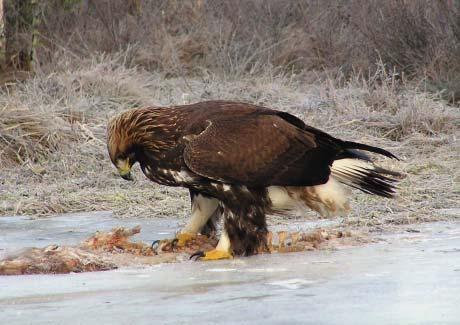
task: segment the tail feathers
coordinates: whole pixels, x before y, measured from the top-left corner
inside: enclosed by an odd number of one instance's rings
[[[338,160],[347,158],[364,160],[365,161],[371,162],[372,160],[367,154],[362,151],[354,149],[346,149],[342,151],[335,157],[334,161],[335,160]]]
[[[372,163],[361,160],[348,158],[346,159],[335,160],[331,169],[332,175],[340,182],[369,194],[373,194],[385,197],[390,198],[395,196],[397,187],[394,185],[399,180],[395,177],[401,177],[401,174],[375,166]]]
[[[387,157],[399,160],[395,155],[384,149],[359,143],[348,141],[344,141],[343,144],[346,149],[357,149],[371,152],[383,155]]]

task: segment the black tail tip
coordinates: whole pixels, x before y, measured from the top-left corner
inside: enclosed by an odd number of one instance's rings
[[[356,149],[375,153],[400,161],[400,160],[397,156],[390,152],[384,149],[377,147],[359,143],[349,141],[345,141],[344,144],[346,149]]]

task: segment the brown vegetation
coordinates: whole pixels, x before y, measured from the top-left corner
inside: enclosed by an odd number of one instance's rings
[[[140,66],[149,71],[161,71],[169,76],[202,75],[216,73],[229,77],[238,77],[244,74],[256,74],[268,68],[291,72],[328,71],[340,71],[348,77],[356,71],[366,74],[373,73],[378,69],[378,62],[383,62],[390,71],[404,77],[428,79],[430,90],[444,91],[446,96],[454,100],[459,92],[460,52],[460,3],[456,1],[440,1],[362,0],[340,1],[282,0],[249,1],[173,0],[137,1],[140,6],[135,12],[131,9],[133,1],[116,0],[89,1],[73,1],[72,5],[63,8],[60,1],[51,1],[44,7],[41,27],[42,47],[38,51],[42,64],[53,64],[57,51],[65,48],[74,57],[87,57],[99,52],[112,53],[129,50],[125,63]]]
[[[409,175],[400,186],[401,197],[395,201],[377,200],[364,195],[357,198],[350,223],[383,225],[387,222],[408,222],[441,218],[437,209],[457,206],[459,197],[460,115],[457,101],[460,90],[460,7],[457,1],[363,1],[277,1],[222,1],[184,0],[126,1],[55,0],[42,3],[35,74],[22,81],[9,81],[0,90],[0,215],[26,214],[35,215],[94,210],[113,210],[119,215],[134,215],[184,217],[189,212],[186,191],[153,185],[138,174],[136,185],[124,182],[117,177],[106,154],[105,129],[107,118],[119,111],[136,106],[181,104],[211,99],[228,99],[250,102],[288,111],[302,118],[308,123],[341,137],[375,144],[393,151],[404,160],[399,163],[386,161]]]

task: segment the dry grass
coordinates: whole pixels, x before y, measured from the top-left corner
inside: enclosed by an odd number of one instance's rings
[[[381,61],[378,70],[370,76],[364,77],[359,73],[346,80],[340,73],[334,80],[327,80],[325,87],[326,92],[323,96],[332,100],[331,105],[346,114],[350,121],[346,123],[354,123],[358,127],[374,130],[376,135],[382,137],[400,141],[417,133],[428,136],[435,136],[441,134],[450,134],[460,129],[460,124],[458,107],[448,106],[440,94],[425,92],[423,80],[417,83],[401,80],[397,74],[387,70]],[[338,89],[336,85],[342,85]]]
[[[32,110],[28,107],[15,106],[13,103],[7,103],[0,111],[0,149],[0,159],[4,164],[21,163],[28,161],[41,161],[48,153],[59,149],[59,144],[70,140],[72,133],[70,126],[64,119],[49,112],[41,112]],[[52,119],[48,118],[51,114]]]
[[[146,105],[150,102],[149,91],[154,86],[152,77],[140,74],[134,69],[125,68],[123,64],[124,54],[111,58],[99,56],[90,61],[86,61],[79,67],[68,70],[68,62],[59,62],[60,66],[54,73],[48,74],[41,73],[23,83],[10,84],[0,91],[0,160],[7,165],[14,163],[41,163],[49,153],[65,149],[69,142],[90,140],[101,141],[101,136],[105,132],[102,128],[98,129],[90,126],[96,124],[100,126],[105,123],[107,116],[121,109],[126,109],[140,105]]]
[[[138,170],[136,183],[125,182],[117,176],[107,156],[105,144],[105,126],[108,116],[132,106],[181,104],[211,99],[230,99],[260,104],[292,112],[311,124],[343,138],[371,143],[389,149],[402,158],[402,162],[388,161],[381,162],[406,173],[408,177],[401,183],[400,198],[392,201],[358,194],[354,203],[355,210],[345,224],[385,227],[389,224],[436,220],[442,217],[439,208],[457,208],[460,195],[458,162],[460,158],[460,116],[458,107],[450,106],[438,96],[421,91],[422,87],[418,84],[383,78],[389,74],[381,69],[378,83],[358,75],[346,82],[338,76],[313,83],[292,75],[270,73],[260,74],[256,77],[248,75],[229,80],[221,76],[211,74],[204,78],[164,78],[164,74],[147,72],[122,66],[123,55],[113,58],[101,57],[79,64],[57,63],[56,72],[51,74],[37,74],[34,78],[13,86],[1,94],[0,101],[5,111],[10,107],[24,107],[24,114],[8,114],[8,119],[2,119],[0,131],[2,138],[12,137],[3,151],[2,166],[8,156],[9,166],[0,170],[0,215],[24,214],[37,216],[76,211],[113,210],[118,216],[187,217],[189,207],[188,194],[185,190],[159,186],[147,181]],[[314,217],[313,213],[305,211],[300,214],[301,218]],[[29,136],[28,125],[38,135]]]
[[[354,213],[346,220],[346,224],[381,226],[442,218],[441,208],[457,208],[460,195],[460,176],[458,166],[460,159],[460,111],[458,104],[460,89],[460,8],[458,2],[406,1],[393,0],[379,1],[239,0],[235,1],[171,0],[141,1],[140,12],[125,0],[71,1],[64,8],[61,1],[43,2],[37,58],[37,75],[24,81],[6,85],[0,93],[0,215],[27,214],[37,216],[76,211],[113,210],[120,216],[187,216],[189,207],[188,194],[184,189],[167,188],[150,183],[139,173],[135,184],[125,182],[116,175],[107,156],[105,145],[105,127],[108,117],[122,110],[137,106],[182,104],[212,99],[229,99],[259,104],[291,112],[313,125],[342,138],[370,143],[387,148],[404,159],[400,162],[381,161],[408,174],[401,184],[399,199],[389,201],[357,194]],[[301,212],[302,217],[314,215],[309,212]]]

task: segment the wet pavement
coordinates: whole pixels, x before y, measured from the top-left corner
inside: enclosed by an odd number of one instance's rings
[[[413,225],[408,229],[397,234],[378,236],[382,241],[364,246],[337,250],[265,255],[226,261],[165,264],[149,267],[134,267],[105,272],[59,275],[37,275],[0,277],[0,324],[213,324],[218,322],[229,324],[460,324],[460,223],[444,223]],[[21,247],[37,246],[42,247],[51,243],[76,244],[96,230],[106,230],[116,226],[133,226],[141,223],[142,231],[138,239],[147,240],[171,237],[178,226],[177,222],[161,219],[114,219],[109,212],[83,215],[69,215],[53,218],[36,220],[22,217],[0,218],[0,257]],[[312,224],[304,223],[295,226],[309,228]]]

